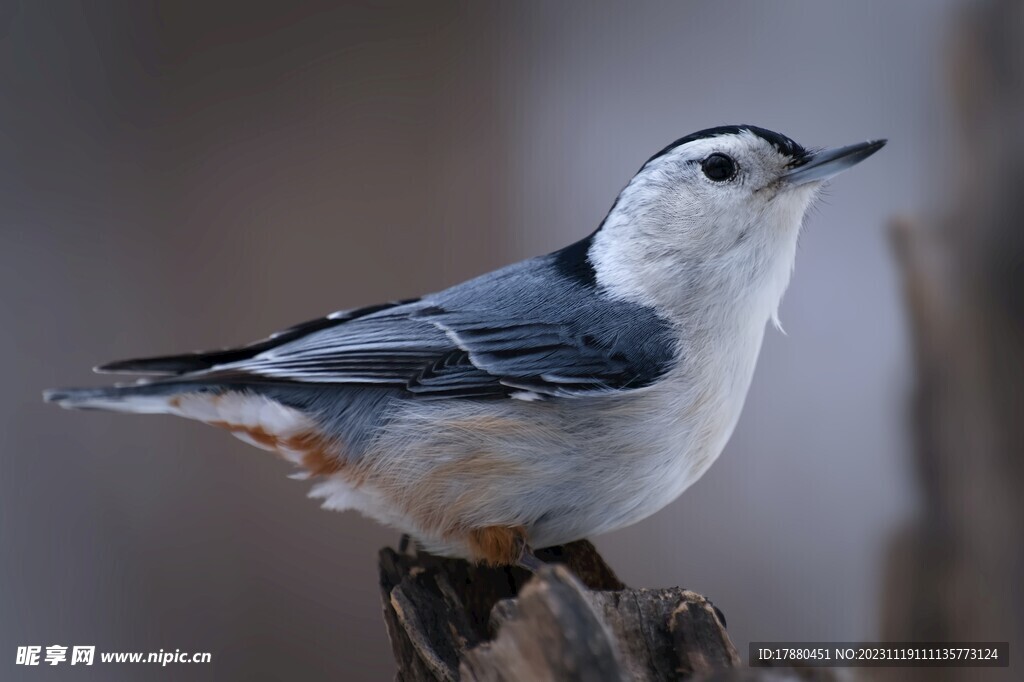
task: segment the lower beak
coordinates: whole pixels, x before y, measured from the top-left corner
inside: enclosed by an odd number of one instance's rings
[[[829,149],[811,154],[805,162],[787,172],[782,178],[796,186],[814,181],[821,181],[826,180],[846,170],[872,155],[886,144],[886,140],[875,140],[837,148]]]

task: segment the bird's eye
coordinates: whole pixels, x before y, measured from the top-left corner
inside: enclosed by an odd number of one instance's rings
[[[721,153],[715,153],[710,155],[702,161],[701,166],[704,173],[708,178],[716,182],[723,182],[732,179],[735,175],[737,171],[737,166],[733,159],[726,155]]]

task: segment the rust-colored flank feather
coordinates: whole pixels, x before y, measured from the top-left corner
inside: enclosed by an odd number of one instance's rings
[[[524,549],[527,537],[525,527],[521,526],[509,527],[491,526],[470,530],[467,535],[468,544],[475,557],[483,563],[496,566],[507,565],[516,565]]]

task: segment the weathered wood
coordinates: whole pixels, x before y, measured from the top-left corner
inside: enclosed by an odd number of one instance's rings
[[[625,669],[611,633],[587,595],[587,591],[564,566],[547,567],[525,586],[515,601],[515,605],[504,608],[492,621],[497,629],[497,638],[465,652],[461,669],[462,679],[478,682],[502,682],[508,680],[578,680],[588,682],[616,682],[625,678]]]
[[[551,565],[535,576],[520,569],[486,567],[420,553],[411,557],[386,548],[380,552],[381,586],[385,618],[399,670],[397,679],[412,682],[440,680],[577,680],[598,681],[687,679],[740,664],[740,659],[725,630],[725,619],[712,603],[696,593],[678,588],[654,590],[626,588],[589,542],[583,541],[537,552],[540,558]]]

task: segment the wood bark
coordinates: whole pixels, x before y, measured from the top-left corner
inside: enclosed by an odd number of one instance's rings
[[[629,589],[617,577],[588,541],[538,551],[537,556],[550,565],[534,576],[518,568],[491,568],[425,554],[407,555],[385,548],[380,553],[380,582],[385,618],[401,682],[424,682],[464,680],[480,682],[566,680],[605,682],[691,679],[740,680],[832,680],[827,672],[779,670],[734,670],[741,660],[727,633],[724,615],[705,597],[683,588]]]

